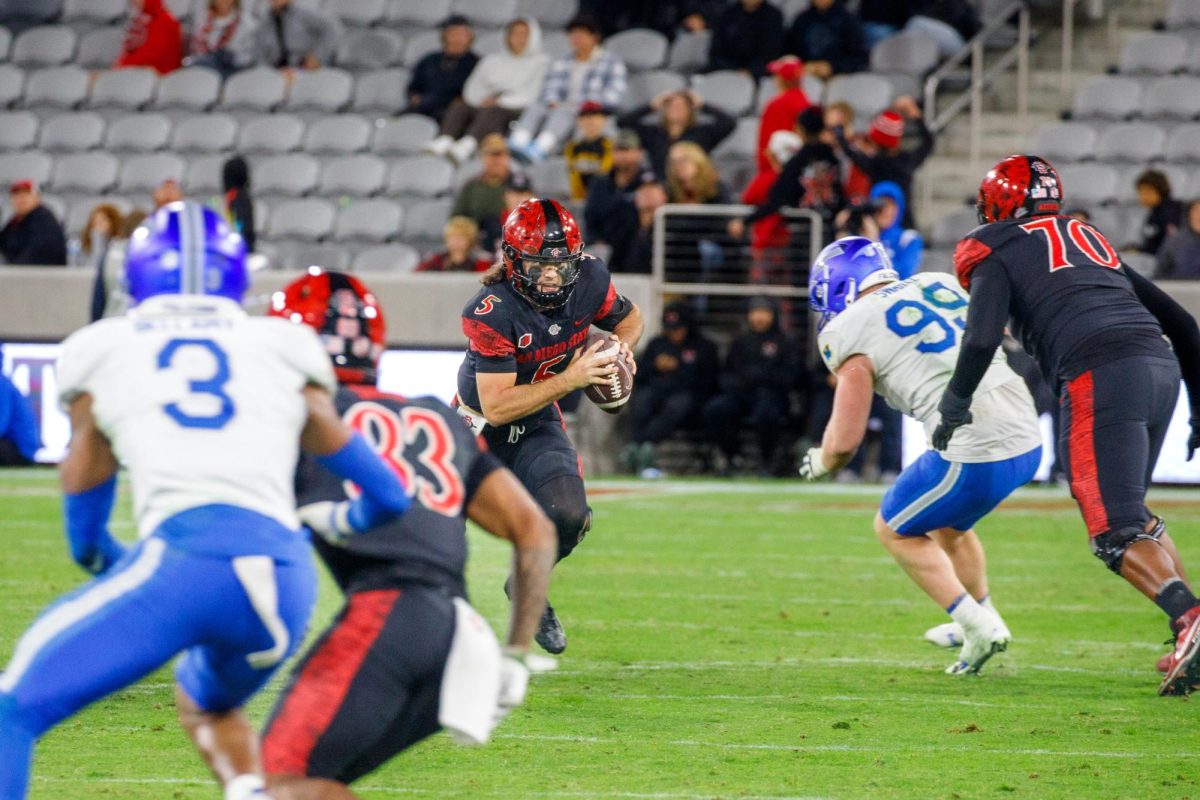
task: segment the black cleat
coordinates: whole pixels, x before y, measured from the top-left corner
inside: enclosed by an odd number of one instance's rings
[[[535,636],[535,640],[544,650],[554,655],[560,654],[568,647],[565,632],[552,606],[548,603],[546,609],[541,618],[538,630]]]

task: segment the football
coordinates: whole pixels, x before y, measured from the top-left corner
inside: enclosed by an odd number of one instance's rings
[[[618,356],[617,363],[618,369],[605,384],[592,384],[584,388],[586,396],[600,408],[609,413],[615,414],[626,404],[633,390],[633,373],[632,366],[624,356]],[[584,347],[585,350],[591,347],[598,341],[609,341],[614,350],[619,346],[610,340],[605,334],[593,333],[588,339]]]

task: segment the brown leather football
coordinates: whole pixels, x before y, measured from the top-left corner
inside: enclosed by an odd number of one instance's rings
[[[632,366],[624,356],[617,356],[617,370],[608,382],[601,384],[591,384],[584,388],[585,395],[601,409],[612,414],[618,413],[627,402],[632,393],[634,380]],[[604,334],[594,332],[589,337],[584,347],[585,351],[598,341],[609,341],[612,348],[618,348],[618,343],[610,339]]]

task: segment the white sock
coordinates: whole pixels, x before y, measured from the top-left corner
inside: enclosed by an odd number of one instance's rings
[[[964,593],[947,611],[953,620],[961,625],[965,631],[972,631],[984,629],[990,626],[992,613],[971,597],[968,593]]]
[[[543,154],[548,155],[553,152],[557,143],[556,137],[548,131],[544,131],[537,136],[536,143],[537,146]]]
[[[225,787],[225,800],[252,800],[266,797],[264,780],[261,776],[254,774],[244,774],[236,777],[228,782]]]
[[[513,147],[518,148],[523,148],[529,144],[532,138],[530,132],[522,128],[518,128],[514,127],[510,135],[510,142]]]
[[[464,161],[470,158],[477,148],[477,142],[475,138],[471,136],[463,136],[455,142],[451,149],[451,151],[459,161]]]

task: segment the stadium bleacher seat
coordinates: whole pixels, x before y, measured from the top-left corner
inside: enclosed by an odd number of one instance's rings
[[[115,157],[107,153],[93,151],[65,155],[56,159],[50,184],[59,193],[70,192],[90,194],[101,194],[114,187],[119,177],[120,163]]]
[[[401,116],[378,121],[372,135],[371,150],[380,155],[404,155],[420,153],[423,147],[437,135],[438,129],[437,123],[429,117],[417,114],[405,114]]]
[[[363,27],[370,27],[382,21],[387,11],[387,0],[337,0],[336,4],[332,2],[327,8],[338,16],[343,25]]]
[[[320,163],[310,155],[301,153],[274,156],[260,160],[253,164],[254,186],[256,191],[264,195],[281,195],[287,197],[298,197],[312,192],[316,186],[320,171]]]
[[[12,35],[7,27],[0,26],[0,61],[5,61],[8,59],[12,43]]]
[[[408,196],[433,197],[447,193],[451,190],[454,173],[453,167],[443,159],[432,156],[416,155],[398,159],[392,163],[389,171],[386,188],[389,193]]]
[[[271,255],[271,261],[276,268],[295,270],[302,269],[312,266],[322,266],[330,269],[345,270],[349,268],[351,258],[346,248],[334,243],[313,242],[298,240],[271,241],[266,247]]]
[[[1135,121],[1118,123],[1106,126],[1100,134],[1095,147],[1095,156],[1097,160],[1105,162],[1145,162],[1161,157],[1165,144],[1165,133],[1157,126],[1147,122]]]
[[[1172,0],[1163,21],[1165,29],[1172,30],[1200,27],[1200,0]]]
[[[22,150],[33,147],[37,139],[39,124],[38,116],[28,111],[8,111],[0,113],[0,150],[10,151],[15,150]]]
[[[683,32],[678,34],[671,46],[667,61],[667,65],[670,70],[681,73],[692,73],[704,70],[708,63],[708,53],[711,42],[711,31],[707,29],[697,32]]]
[[[154,96],[158,81],[158,75],[154,70],[147,68],[124,68],[99,72],[92,84],[87,102],[88,108],[101,109],[103,114],[121,110],[138,110],[148,105]]]
[[[78,52],[75,63],[89,69],[105,69],[111,66],[119,55],[121,51],[125,35],[121,28],[111,27],[100,27],[88,32],[81,37]]]
[[[563,158],[555,158],[551,157],[539,163],[532,164],[527,168],[526,172],[531,181],[536,192],[540,195],[567,199],[571,195],[571,189],[566,162]]]
[[[187,170],[184,177],[183,187],[189,195],[200,195],[216,193],[223,191],[222,174],[222,169],[227,156],[223,154],[217,155],[207,155],[189,156]],[[261,229],[265,220],[256,214],[256,225]]]
[[[425,200],[406,207],[403,222],[403,239],[412,242],[441,243],[443,227],[449,217],[453,202],[451,198]]]
[[[1074,96],[1071,115],[1075,119],[1127,119],[1139,111],[1141,106],[1141,85],[1137,80],[1127,77],[1101,75],[1090,79]]]
[[[23,70],[11,64],[0,64],[0,108],[8,108],[14,105],[21,96],[25,85],[25,74]]]
[[[373,126],[360,115],[344,114],[320,118],[310,123],[304,136],[302,147],[305,151],[317,154],[325,153],[336,154],[356,153],[367,149],[373,132]]]
[[[325,197],[348,196],[368,197],[379,193],[383,188],[387,171],[387,165],[383,160],[373,155],[365,154],[357,154],[337,157],[324,161],[318,181],[317,192]]]
[[[399,236],[402,230],[404,215],[402,207],[392,201],[384,199],[370,199],[354,201],[339,212],[334,229],[334,237],[339,240],[379,243],[391,241]]]
[[[210,109],[218,102],[221,92],[221,79],[215,71],[200,67],[190,67],[175,71],[161,78],[158,84],[153,105],[158,110],[180,109],[192,111],[202,111]]]
[[[1200,162],[1200,123],[1190,123],[1174,128],[1168,137],[1164,150],[1164,158],[1170,161]]]
[[[53,162],[49,155],[36,151],[0,153],[0,184],[6,185],[12,181],[22,179],[30,179],[40,184],[45,183],[51,174]]]
[[[1069,163],[1056,166],[1062,180],[1064,196],[1070,205],[1092,206],[1112,202],[1117,193],[1117,173],[1113,166],[1105,164],[1090,163],[1074,164]]]
[[[164,3],[171,12],[180,23],[185,23],[191,18],[194,8],[197,4],[197,0],[164,0]]]
[[[518,0],[517,15],[538,20],[544,28],[562,29],[578,11],[578,0]]]
[[[386,20],[391,23],[409,23],[418,27],[434,28],[450,14],[451,0],[391,0],[387,13]]]
[[[1192,173],[1188,182],[1182,189],[1181,196],[1192,198],[1200,198],[1200,169]]]
[[[687,81],[681,74],[668,70],[652,70],[633,74],[628,78],[626,91],[619,106],[620,110],[627,111],[649,103],[656,96],[664,92],[681,90],[687,88]]]
[[[452,0],[451,7],[451,13],[461,14],[478,26],[491,27],[500,27],[517,15],[517,0]]]
[[[1076,161],[1089,160],[1093,158],[1098,137],[1095,129],[1089,124],[1078,122],[1059,122],[1044,124],[1036,131],[1030,143],[1030,151],[1046,158],[1053,163],[1061,161]]]
[[[1144,93],[1142,105],[1142,116],[1149,119],[1172,119],[1193,120],[1200,116],[1200,77],[1190,76],[1173,76],[1156,79],[1149,84]]]
[[[98,148],[102,143],[106,128],[105,119],[98,113],[88,111],[63,113],[46,119],[42,124],[39,136],[38,145],[41,149],[52,152],[60,152],[83,151]]]
[[[335,63],[342,68],[357,71],[386,68],[399,63],[403,54],[404,44],[402,37],[394,32],[382,30],[350,31],[339,40],[335,57]]]
[[[1183,68],[1188,51],[1188,42],[1184,37],[1169,33],[1143,33],[1133,37],[1123,46],[1118,63],[1118,69],[1123,74],[1168,74],[1179,71]]]
[[[297,116],[290,114],[261,114],[244,120],[241,125],[237,141],[238,150],[249,153],[287,153],[299,149],[305,132],[304,122]]]
[[[722,70],[692,76],[692,86],[701,96],[706,104],[713,105],[736,117],[749,112],[754,103],[755,85],[753,79],[743,72],[730,70]]]
[[[565,30],[549,30],[543,29],[542,45],[543,52],[549,55],[552,59],[569,53],[570,51],[568,36]]]
[[[1147,169],[1153,169],[1161,172],[1166,176],[1175,196],[1183,196],[1180,190],[1189,183],[1191,171],[1183,165],[1161,162],[1150,165],[1142,164],[1112,164],[1117,171],[1117,183],[1115,198],[1118,204],[1137,206],[1138,198],[1135,183],[1138,176]],[[1143,210],[1134,212],[1140,216],[1144,214]]]
[[[230,115],[220,113],[193,114],[182,118],[175,123],[170,143],[171,149],[183,153],[217,153],[234,149],[234,145],[238,134],[238,121]]]
[[[128,115],[114,119],[107,127],[104,145],[109,152],[150,152],[164,149],[168,144],[171,136],[172,126],[170,119],[164,115],[152,112]]]
[[[395,114],[406,108],[408,100],[406,92],[410,76],[408,69],[395,68],[358,74],[356,80],[351,109],[356,112]]]
[[[413,34],[405,43],[402,64],[410,68],[416,65],[419,60],[427,54],[441,49],[441,36],[439,30],[424,30]]]
[[[354,87],[354,77],[347,71],[335,68],[325,68],[317,70],[296,72],[283,107],[289,111],[315,111],[325,113],[335,113],[347,107],[351,103]]]
[[[352,266],[353,272],[410,272],[416,267],[420,260],[420,255],[416,249],[406,244],[395,243],[364,249],[355,256]]]
[[[711,155],[715,158],[734,158],[755,160],[758,140],[759,119],[755,117],[745,117],[738,119],[734,131],[714,148]]]
[[[61,19],[64,23],[79,23],[109,26],[119,22],[127,12],[128,3],[123,0],[66,0],[63,4]]]
[[[163,180],[174,179],[182,185],[186,171],[186,161],[179,156],[171,153],[153,153],[136,155],[124,161],[118,175],[117,190],[124,194],[151,193]]]
[[[224,110],[246,110],[262,112],[268,112],[282,104],[286,94],[286,80],[279,71],[262,67],[237,72],[224,83],[220,104]]]
[[[948,248],[952,250],[965,235],[978,226],[978,219],[976,210],[972,207],[966,207],[945,214],[936,220],[933,226],[930,237],[930,245],[935,248]]]
[[[54,66],[66,64],[73,60],[78,42],[77,34],[68,26],[58,25],[46,25],[27,29],[18,36],[12,46],[10,57],[13,62],[21,66],[30,68]]]
[[[855,73],[835,76],[827,83],[824,101],[826,105],[841,101],[849,102],[855,110],[856,117],[867,124],[878,114],[891,104],[894,94],[894,88],[888,80],[880,76],[868,73]]]
[[[634,28],[616,33],[605,41],[604,46],[623,60],[628,70],[634,72],[661,68],[666,62],[669,43],[666,37],[658,31]]]
[[[74,66],[63,66],[33,71],[29,76],[24,87],[23,102],[25,107],[40,114],[53,109],[69,109],[78,107],[88,95],[89,75],[85,70]]]
[[[273,209],[266,228],[267,238],[272,240],[287,239],[296,239],[304,241],[320,241],[332,233],[335,216],[334,206],[327,201],[315,198],[307,198],[284,201]]]

